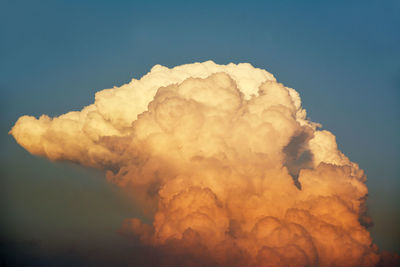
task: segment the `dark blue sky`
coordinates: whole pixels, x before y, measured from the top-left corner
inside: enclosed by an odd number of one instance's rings
[[[53,116],[72,110],[78,110],[94,101],[94,92],[123,84],[148,72],[153,65],[159,64],[171,67],[190,62],[212,60],[219,64],[247,62],[273,73],[281,83],[298,90],[310,118],[335,134],[341,150],[367,172],[369,191],[369,209],[375,225],[371,230],[375,242],[382,248],[400,252],[400,210],[399,206],[400,156],[400,1],[388,1],[241,1],[106,1],[1,1],[0,3],[0,65],[1,111],[0,140],[2,147],[0,158],[1,178],[1,202],[0,237],[5,240],[1,245],[18,252],[28,246],[33,252],[27,256],[39,258],[51,255],[78,255],[79,251],[96,244],[100,250],[115,241],[122,247],[124,242],[115,233],[124,218],[134,216],[138,212],[126,196],[105,182],[103,174],[66,163],[53,163],[30,155],[16,144],[8,132],[19,116],[47,114]]]

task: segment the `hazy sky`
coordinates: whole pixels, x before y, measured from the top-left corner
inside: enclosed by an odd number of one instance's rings
[[[374,241],[381,248],[400,252],[400,209],[398,205],[400,182],[400,104],[400,32],[400,5],[398,1],[275,1],[266,3],[235,1],[213,1],[205,2],[173,1],[169,3],[152,1],[4,1],[0,2],[0,64],[1,112],[0,139],[2,147],[0,159],[1,177],[1,204],[0,231],[2,256],[7,254],[6,261],[18,261],[9,258],[23,251],[27,260],[52,262],[57,257],[71,263],[81,263],[80,254],[87,255],[96,251],[130,251],[131,244],[115,234],[124,218],[138,216],[134,204],[115,187],[107,184],[102,173],[66,163],[54,163],[32,156],[17,144],[7,133],[20,115],[47,115],[54,116],[73,110],[78,110],[94,101],[94,93],[102,89],[121,85],[148,72],[153,65],[158,64],[170,67],[186,63],[210,60],[220,64],[247,62],[271,72],[281,82],[299,92],[309,117],[336,135],[340,149],[367,172],[369,192],[369,210],[375,224],[371,231]]]

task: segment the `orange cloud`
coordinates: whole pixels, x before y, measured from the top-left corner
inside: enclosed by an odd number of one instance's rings
[[[53,160],[66,160],[105,170],[109,181],[131,191],[134,198],[145,207],[154,211],[153,225],[148,225],[135,218],[127,219],[121,228],[121,232],[138,237],[145,245],[157,247],[163,252],[165,261],[159,264],[176,266],[177,262],[186,266],[195,265],[201,262],[207,265],[234,266],[375,266],[381,259],[377,246],[373,244],[369,232],[360,222],[367,221],[365,202],[368,191],[365,182],[364,172],[339,151],[333,133],[319,129],[320,125],[308,120],[298,92],[279,83],[270,73],[247,64],[218,65],[209,61],[181,66],[170,69],[157,65],[145,76],[120,87],[97,92],[95,103],[77,112],[70,112],[54,119],[44,115],[38,119],[28,116],[21,117],[10,132],[20,145],[32,153]]]

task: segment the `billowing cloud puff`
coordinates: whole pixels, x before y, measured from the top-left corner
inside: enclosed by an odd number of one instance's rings
[[[97,92],[95,103],[77,112],[71,112],[52,119],[43,114],[39,119],[29,116],[21,116],[10,132],[21,146],[33,154],[43,156],[51,160],[65,160],[104,170],[109,181],[129,190],[138,203],[142,204],[144,209],[154,211],[152,225],[145,224],[136,218],[126,219],[121,228],[121,232],[135,236],[147,245],[159,248],[165,257],[161,265],[188,266],[203,263],[209,265],[230,266],[374,266],[380,261],[380,255],[364,225],[368,223],[365,202],[368,191],[366,185],[364,172],[339,151],[333,133],[319,129],[320,125],[308,120],[297,91],[280,84],[269,72],[244,64],[218,65],[210,61],[179,66],[171,69],[158,65],[154,66],[148,74],[123,86]]]

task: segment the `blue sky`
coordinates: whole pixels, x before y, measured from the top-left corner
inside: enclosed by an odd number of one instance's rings
[[[78,110],[94,101],[94,92],[123,84],[148,72],[153,65],[158,64],[170,67],[191,62],[212,60],[219,64],[247,62],[273,73],[281,83],[298,90],[310,118],[335,134],[341,150],[367,172],[369,192],[369,210],[375,224],[371,231],[374,240],[381,248],[400,252],[400,210],[399,206],[400,156],[400,49],[400,3],[396,1],[248,1],[169,1],[2,1],[0,3],[0,64],[1,112],[0,139],[2,150],[0,155],[1,185],[1,203],[0,236],[17,251],[31,244],[33,257],[39,258],[62,254],[72,248],[76,250],[96,243],[100,250],[112,241],[124,246],[124,241],[114,234],[123,219],[137,215],[137,210],[127,196],[105,182],[103,173],[64,163],[53,163],[27,154],[7,133],[19,116],[27,114],[37,116],[44,114],[55,116],[71,110]],[[94,221],[98,222],[95,227],[87,228]],[[49,247],[54,248],[50,254]]]

